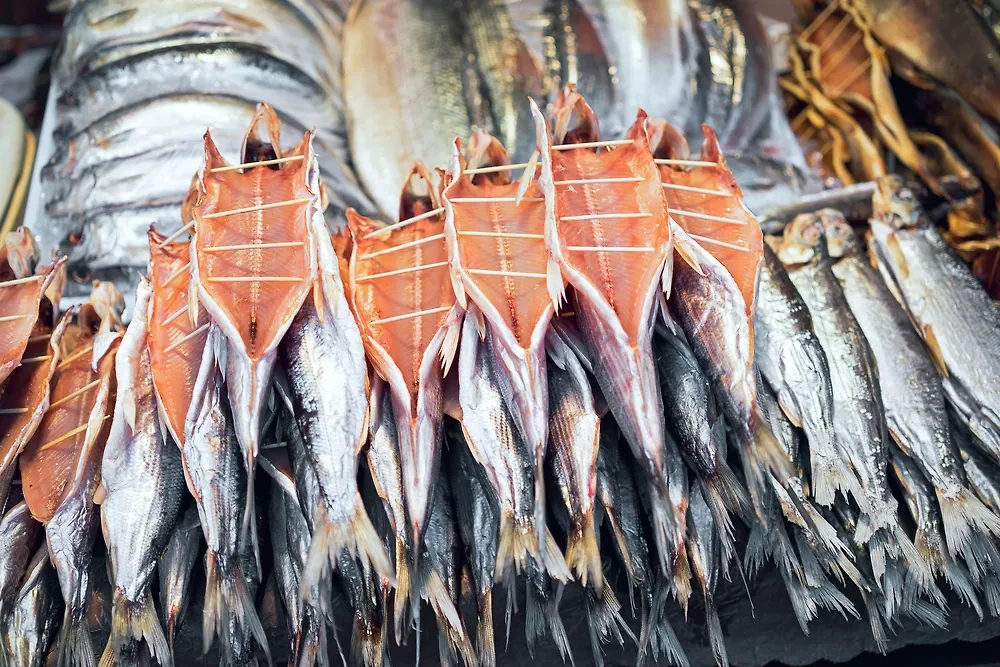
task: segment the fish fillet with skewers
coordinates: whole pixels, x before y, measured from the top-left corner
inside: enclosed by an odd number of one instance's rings
[[[660,181],[646,138],[646,115],[641,111],[623,141],[600,142],[596,117],[581,97],[567,88],[556,103],[554,146],[540,145],[542,161],[540,183],[546,198],[546,235],[553,257],[575,291],[574,311],[583,339],[593,352],[600,351],[593,370],[610,409],[647,476],[654,516],[654,532],[663,570],[676,574],[678,592],[690,591],[688,566],[684,546],[687,485],[679,452],[667,443],[662,402],[652,350],[652,326],[662,282],[669,283],[672,240]],[[537,107],[533,107],[541,143],[548,143],[548,131]],[[552,299],[559,301],[561,284],[552,284]],[[579,115],[578,126],[568,129],[573,114]],[[594,151],[594,142],[604,148],[619,145],[612,150]]]
[[[406,188],[426,188],[425,197],[402,196],[401,221],[387,226],[348,210],[347,217],[353,239],[349,267],[349,292],[368,357],[379,377],[387,383],[396,430],[395,435],[409,526],[396,526],[397,531],[409,531],[410,566],[415,566],[437,472],[442,438],[443,406],[442,382],[456,353],[461,319],[449,277],[442,210],[428,172],[418,164],[411,173]]]
[[[544,564],[545,569],[558,579],[568,579],[569,573],[545,526],[543,467],[548,435],[548,393],[545,352],[545,335],[554,310],[545,287],[548,257],[544,242],[545,203],[536,185],[529,185],[521,202],[517,203],[518,184],[511,181],[511,170],[489,171],[509,164],[507,153],[497,140],[479,133],[470,141],[471,165],[463,159],[456,141],[450,183],[443,193],[446,215],[445,232],[449,246],[449,255],[460,303],[471,301],[463,330],[458,378],[461,419],[468,444],[477,461],[484,467],[500,499],[501,517],[496,570],[498,580],[508,570],[511,560],[520,573],[529,554]]]
[[[271,107],[261,103],[244,140],[241,165],[228,165],[207,131],[205,137],[205,161],[197,185],[200,196],[192,211],[194,218],[191,260],[192,281],[198,286],[197,296],[225,336],[228,344],[225,373],[237,436],[245,457],[248,474],[247,508],[243,519],[243,533],[255,527],[252,492],[256,457],[259,449],[261,419],[280,342],[312,288],[319,290],[313,233],[315,219],[322,216],[320,185],[312,132],[307,132],[299,144],[286,153],[279,144],[280,122]],[[271,144],[263,143],[257,135],[257,124],[265,122]]]

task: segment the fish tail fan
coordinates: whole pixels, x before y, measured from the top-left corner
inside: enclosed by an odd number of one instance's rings
[[[898,522],[898,506],[895,499],[873,499],[869,498],[867,502],[868,507],[866,511],[864,501],[859,499],[858,503],[861,508],[861,514],[859,518],[856,535],[859,542],[866,543],[881,529],[888,531],[894,530]],[[864,497],[863,493],[856,497]]]
[[[572,579],[572,574],[564,556],[551,532],[547,528],[541,527],[543,531],[539,546],[541,561],[545,569],[551,577],[563,583],[567,582]],[[598,568],[600,569],[599,553],[597,553]],[[594,541],[596,547],[596,535]]]
[[[975,531],[1000,537],[1000,519],[967,488],[962,488],[957,495],[949,497],[937,493],[944,529],[946,543],[953,556],[963,549],[969,540],[970,533]]]
[[[672,573],[672,563],[678,553],[684,550],[684,544],[675,544],[674,539],[676,522],[667,492],[655,482],[649,485],[649,499],[652,512],[651,520],[655,543],[662,573],[669,577]]]
[[[603,588],[604,580],[603,569],[596,534],[593,515],[587,517],[582,526],[570,531],[567,541],[565,559],[568,566],[575,574],[580,585],[586,587],[589,582],[599,591]]]
[[[141,602],[133,603],[126,598],[120,589],[116,588],[113,595],[111,633],[100,662],[102,667],[121,663],[121,649],[130,643],[145,640],[151,657],[162,665],[172,665],[172,658],[167,640],[163,632],[153,604],[151,593],[147,590]]]
[[[255,499],[255,477],[256,465],[253,459],[247,461],[247,481],[246,498],[242,520],[240,537],[241,543],[245,545],[249,539],[258,572],[262,571],[261,565],[258,530],[256,518]]]
[[[519,530],[512,516],[507,512],[503,512],[500,518],[495,569],[495,581],[505,580],[509,574],[520,573],[524,569],[527,558],[531,555],[541,560],[538,550],[538,543],[536,535],[533,531]]]
[[[430,605],[434,612],[438,622],[439,631],[447,640],[449,646],[471,667],[475,661],[475,656],[473,648],[453,600],[443,580],[438,572],[434,570],[429,570],[423,580],[422,596]]]
[[[246,585],[246,579],[240,566],[229,562],[218,554],[209,551],[206,555],[206,586],[203,619],[203,640],[205,653],[210,648],[215,632],[219,634],[224,651],[228,651],[230,643],[225,640],[229,633],[229,619],[235,617],[236,624],[249,632],[259,644],[270,665],[271,661],[269,646],[253,599]]]
[[[573,658],[567,633],[561,617],[559,606],[561,599],[563,588],[560,584],[557,593],[551,599],[546,606],[546,615],[548,620],[549,632],[564,662],[568,661],[571,665],[575,664]]]
[[[803,531],[796,531],[795,536],[801,563],[805,574],[805,580],[811,595],[819,607],[839,613],[846,619],[849,615],[859,619],[858,613],[851,601],[826,577],[827,568],[837,571],[836,564],[825,564],[821,562],[821,556],[807,544]]]
[[[755,419],[749,444],[750,448],[741,451],[752,452],[753,457],[761,464],[771,471],[779,479],[788,479],[795,476],[795,471],[790,459],[767,424],[763,419]]]
[[[893,540],[906,564],[908,572],[911,572],[921,586],[927,591],[936,590],[934,570],[932,566],[933,560],[928,560],[923,557],[914,544],[898,525],[894,525],[891,535]]]
[[[329,658],[326,627],[324,621],[314,608],[306,617],[308,626],[302,634],[298,649],[295,655],[295,660],[294,664],[298,667],[314,667],[318,664],[322,667],[329,667]]]
[[[711,477],[703,480],[702,487],[705,499],[713,517],[719,539],[722,561],[725,566],[735,557],[735,545],[734,528],[731,513],[747,520],[751,512],[749,498],[732,471],[728,466],[723,465],[717,473]]]
[[[384,623],[381,631],[373,631],[360,616],[355,615],[352,631],[349,658],[351,664],[360,667],[382,667],[385,663],[386,650],[385,641],[385,630]]]
[[[981,621],[984,617],[984,611],[975,593],[975,587],[966,569],[953,558],[949,556],[944,558],[941,568],[941,572],[948,585],[961,601],[975,611]]]
[[[804,635],[809,635],[808,623],[815,618],[817,611],[815,602],[809,594],[804,584],[793,576],[785,569],[779,567],[779,572],[790,600],[793,612]]]
[[[683,649],[676,634],[665,613],[660,613],[654,621],[652,640],[654,648],[654,654],[658,655],[662,652],[668,661],[679,667],[690,667],[690,662]]]
[[[882,606],[876,595],[865,593],[862,589],[862,596],[866,609],[867,615],[874,640],[880,653],[885,656],[888,642],[886,634],[886,627],[887,623]]]
[[[56,665],[71,667],[96,667],[95,655],[91,641],[89,629],[85,618],[74,619],[71,608],[67,607],[62,626],[59,633],[56,652]]]
[[[227,623],[222,617],[222,610],[223,602],[222,597],[221,582],[218,563],[218,556],[210,550],[205,555],[205,567],[206,579],[202,625],[203,653],[208,653],[217,631],[221,634]],[[223,641],[223,649],[227,646]]]
[[[994,576],[986,576],[984,579],[984,596],[991,616],[996,617],[1000,617],[1000,579]]]
[[[860,501],[863,497],[860,482],[848,462],[836,455],[820,456],[813,454],[811,458],[811,477],[813,496],[816,503],[825,507],[833,506],[838,490],[846,497],[850,494]],[[825,451],[837,452],[836,445],[831,441]]]
[[[406,612],[412,588],[411,575],[408,563],[405,546],[397,536],[396,541],[396,584],[393,596],[394,628],[396,643],[402,645],[406,628]]]
[[[932,629],[944,629],[947,625],[947,616],[945,611],[927,601],[920,599],[916,599],[906,608],[905,613],[908,617]]]
[[[686,550],[679,552],[673,567],[673,585],[675,597],[686,614],[689,600],[693,591],[691,582],[692,576],[689,560]]]
[[[529,583],[526,590],[525,609],[525,632],[526,644],[530,655],[534,658],[534,653],[537,640],[545,635],[547,625],[542,602],[534,591]],[[510,602],[508,598],[508,613],[510,606]]]
[[[713,594],[705,589],[704,596],[707,630],[709,637],[709,642],[716,662],[719,667],[729,667],[729,661],[720,619]]]
[[[884,530],[877,530],[870,535],[867,541],[867,546],[871,563],[873,575],[876,583],[881,582],[886,571],[889,545],[889,534]]]
[[[353,553],[361,562],[366,572],[370,567],[381,577],[389,581],[394,586],[396,582],[396,578],[391,560],[379,535],[371,521],[364,506],[360,492],[355,492],[354,513],[349,526],[350,534],[344,542],[354,541],[354,549]]]
[[[586,608],[592,635],[592,643],[596,652],[599,647],[594,641],[594,631],[602,644],[613,638],[621,645],[624,646],[624,637],[628,636],[633,642],[637,642],[636,637],[625,621],[621,614],[621,606],[610,587],[606,586],[600,593],[594,589],[588,589],[586,596],[587,603]]]
[[[836,529],[813,504],[807,500],[798,504],[809,522],[813,533],[826,550],[837,555],[850,556],[850,550],[840,537]]]
[[[223,597],[227,600],[231,613],[235,614],[238,625],[250,633],[258,643],[266,658],[268,665],[272,664],[271,656],[268,641],[260,619],[257,613],[255,601],[247,586],[247,579],[239,564],[233,564],[231,574],[223,580]]]
[[[756,574],[764,565],[766,561],[766,547],[765,532],[763,524],[756,520],[752,525],[747,542],[744,555],[744,565],[748,578],[752,580]]]
[[[479,657],[479,663],[481,667],[496,667],[496,653],[494,639],[494,632],[492,602],[492,590],[488,590],[478,598],[478,615],[476,633],[476,651]]]

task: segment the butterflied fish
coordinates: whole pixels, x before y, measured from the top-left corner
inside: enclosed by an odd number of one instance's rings
[[[599,138],[594,114],[579,95],[567,88],[555,108],[555,145],[548,147],[549,134],[540,113],[536,113],[542,161],[540,184],[546,199],[546,238],[554,260],[575,290],[574,312],[583,338],[591,349],[602,351],[593,371],[611,410],[647,476],[652,502],[654,531],[663,570],[675,572],[682,592],[688,579],[683,546],[685,501],[680,495],[681,481],[675,477],[684,465],[672,465],[679,456],[666,440],[662,404],[652,351],[651,330],[662,282],[669,282],[670,268],[665,268],[673,246],[661,183],[647,142],[645,113],[640,113],[620,148],[599,153],[585,145]],[[579,114],[579,126],[569,129],[572,114]],[[554,302],[562,297],[550,286]]]
[[[204,540],[197,508],[193,503],[176,523],[169,541],[157,564],[159,578],[160,606],[167,629],[166,635],[173,656],[174,639],[184,619],[191,597],[190,588],[195,565],[202,554]]]
[[[38,544],[38,539],[41,535],[40,526],[33,518],[27,505],[22,501],[12,507],[0,519],[0,627],[6,624],[8,617],[15,605],[22,579],[31,558]]]
[[[860,241],[845,220],[836,218],[826,221],[826,236],[830,253],[834,260],[833,270],[841,284],[845,297],[867,340],[878,365],[879,383],[889,433],[902,450],[918,465],[933,485],[938,503],[948,548],[953,556],[962,550],[971,531],[980,531],[995,534],[1000,530],[1000,519],[978,501],[968,488],[956,446],[952,440],[945,395],[940,375],[918,334],[914,331],[907,315],[875,269],[864,256]]]
[[[348,210],[347,217],[354,242],[351,251],[349,291],[369,360],[380,378],[387,384],[396,431],[396,439],[408,525],[395,527],[397,532],[408,531],[411,563],[415,566],[439,462],[444,407],[442,384],[457,350],[462,315],[452,290],[444,238],[443,211],[429,173],[419,164],[411,172],[399,202],[404,225],[387,227]]]
[[[110,665],[120,662],[123,647],[132,642],[145,642],[153,658],[161,664],[169,663],[169,648],[154,607],[151,586],[158,559],[167,545],[177,517],[184,491],[183,471],[178,448],[165,437],[167,433],[160,423],[160,413],[154,390],[147,340],[148,326],[147,313],[151,289],[150,284],[144,277],[137,286],[134,316],[123,337],[115,358],[116,386],[115,410],[101,469],[101,481],[104,494],[101,509],[101,525],[109,552],[111,577],[114,586],[111,636],[102,656],[102,664]]]
[[[58,655],[61,663],[71,665],[95,665],[86,615],[90,584],[90,566],[98,525],[98,510],[94,500],[100,477],[101,458],[108,435],[114,400],[112,390],[115,355],[122,336],[117,329],[120,294],[106,283],[102,288],[95,286],[91,302],[81,307],[75,325],[76,348],[64,352],[53,379],[49,408],[20,459],[23,492],[33,516],[45,525],[50,558],[56,569],[66,607],[58,644]]]
[[[45,266],[39,274],[15,277],[0,283],[0,343],[0,383],[4,382],[21,363],[39,316],[40,302],[46,290],[57,275],[57,271],[64,260]]]
[[[49,555],[43,546],[35,554],[28,565],[23,579],[13,601],[10,617],[0,629],[0,646],[12,663],[22,667],[42,667],[46,665],[50,647],[59,627],[62,607],[57,576],[49,562]]]
[[[246,461],[248,490],[243,521],[244,532],[254,526],[253,482],[263,409],[270,387],[279,344],[310,292],[320,293],[313,233],[322,219],[319,176],[310,131],[287,153],[279,146],[280,121],[271,107],[260,104],[248,130],[241,155],[244,162],[289,158],[276,169],[261,165],[245,169],[229,167],[207,131],[205,137],[205,163],[199,175],[197,204],[193,207],[194,227],[191,242],[191,281],[197,288],[197,297],[229,342],[224,371],[238,440]],[[257,136],[257,124],[264,121],[271,144],[263,144]]]
[[[939,371],[945,375],[943,382],[949,400],[967,422],[970,429],[1000,461],[1000,341],[1000,311],[963,261],[949,247],[933,224],[926,216],[913,194],[898,177],[887,177],[879,181],[873,200],[874,214],[872,222],[873,243],[879,268],[899,297]]]

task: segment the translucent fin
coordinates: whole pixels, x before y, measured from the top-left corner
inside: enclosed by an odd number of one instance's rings
[[[970,531],[975,531],[996,536],[1000,535],[1000,519],[967,488],[962,488],[957,496],[947,497],[937,494],[948,549],[953,556],[964,549],[969,540]]]
[[[203,618],[203,645],[206,653],[211,646],[213,636],[217,631],[222,639],[229,634],[229,618],[235,618],[236,624],[249,631],[266,655],[269,665],[271,662],[269,645],[261,622],[257,614],[254,600],[247,587],[247,580],[240,566],[236,564],[227,564],[220,560],[217,555],[209,551],[206,555],[206,585]]]
[[[481,667],[496,667],[496,653],[494,641],[494,630],[492,604],[492,590],[487,590],[478,600],[478,612],[476,635],[476,649]]]
[[[101,667],[111,667],[121,663],[121,650],[130,643],[144,640],[153,659],[161,665],[170,665],[172,661],[171,651],[163,632],[153,604],[151,593],[147,589],[142,601],[137,604],[126,599],[120,589],[115,588],[113,598],[111,634],[100,661]]]
[[[603,569],[592,515],[590,515],[578,531],[571,531],[567,541],[565,560],[570,569],[575,573],[577,581],[583,586],[592,585],[598,593],[602,590],[604,583]]]
[[[85,617],[74,623],[71,617],[71,608],[66,608],[64,620],[60,630],[56,650],[56,664],[68,667],[96,667],[95,656],[91,642],[89,630]]]

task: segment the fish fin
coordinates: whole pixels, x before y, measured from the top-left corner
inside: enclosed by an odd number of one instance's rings
[[[570,532],[567,540],[565,560],[570,569],[575,572],[577,581],[584,587],[589,583],[593,586],[597,593],[601,593],[604,585],[604,576],[592,513],[585,520],[582,526]]]
[[[707,630],[709,637],[709,642],[717,665],[721,667],[729,667],[729,661],[720,619],[714,597],[707,589],[704,593],[704,598]]]
[[[681,549],[678,554],[673,567],[673,587],[676,600],[686,614],[688,609],[688,603],[693,592],[691,581],[692,576],[691,569],[686,549]]]
[[[530,656],[534,658],[535,647],[537,639],[544,636],[547,625],[543,608],[538,598],[533,591],[530,582],[526,586],[525,617],[525,636],[526,644]]]
[[[755,457],[765,466],[772,471],[778,479],[787,479],[797,476],[790,460],[770,428],[762,419],[756,418],[753,425],[753,452]]]
[[[351,636],[350,657],[350,664],[367,667],[380,667],[386,663],[387,651],[384,623],[378,632],[372,632],[363,619],[355,615]]]
[[[668,252],[660,275],[661,289],[662,294],[665,299],[669,300],[671,294],[674,259],[674,252]],[[663,312],[668,312],[664,303]]]
[[[984,617],[983,609],[975,593],[975,586],[970,578],[968,571],[952,557],[946,555],[942,564],[941,572],[946,582],[959,599],[974,610],[981,621]]]
[[[689,244],[697,246],[697,242],[685,235],[678,239],[680,242],[674,243],[674,248],[679,256],[698,274],[703,277],[707,275],[705,270],[701,265],[697,257],[697,253],[689,246]],[[674,232],[676,228],[671,225],[671,231]]]
[[[908,279],[909,275],[909,269],[907,261],[897,238],[894,233],[887,236],[886,247],[892,257],[892,261],[894,265],[893,272],[899,281],[904,281]]]
[[[715,521],[724,563],[730,562],[735,555],[734,528],[730,513],[747,520],[751,514],[749,497],[733,472],[725,462],[720,462],[721,464],[717,472],[709,478],[703,478],[702,485],[705,499]],[[723,424],[721,420],[716,424]]]
[[[922,335],[933,362],[939,373],[944,377],[949,377],[948,368],[946,363],[939,343],[932,327],[929,323],[922,326]]]
[[[888,642],[885,630],[886,621],[882,608],[879,604],[876,596],[862,592],[862,596],[866,609],[873,638],[879,651],[884,655],[886,652]]]
[[[550,634],[564,662],[568,659],[571,665],[575,664],[572,653],[568,636],[559,611],[559,603],[561,599],[563,590],[562,584],[560,584],[557,593],[549,602],[547,606],[547,617]]]
[[[72,667],[97,667],[89,630],[85,618],[78,619],[75,623],[72,618],[72,610],[67,605],[62,626],[59,633],[56,651],[56,664]]]
[[[766,561],[766,548],[765,531],[763,523],[759,521],[753,521],[750,531],[744,553],[743,565],[747,575],[751,580],[755,577],[757,573],[764,565]]]
[[[963,487],[956,495],[947,498],[938,492],[937,497],[943,522],[946,545],[953,556],[963,550],[968,543],[970,532],[976,531],[996,537],[1000,535],[1000,519],[968,489]]]
[[[520,574],[525,565],[526,559],[529,553],[539,558],[537,538],[533,531],[521,531],[514,524],[512,517],[507,513],[502,513],[500,519],[494,577],[494,582],[513,582],[512,573]]]
[[[550,256],[547,260],[546,267],[546,285],[549,297],[557,314],[566,300],[565,286],[558,262]]]
[[[923,558],[913,543],[897,524],[892,527],[892,538],[898,551],[905,562],[907,573],[913,576],[926,594],[931,594],[938,589],[934,582],[934,573],[930,563]],[[937,595],[941,595],[938,590]]]
[[[395,636],[397,645],[402,645],[404,641],[407,603],[408,604],[411,593],[411,580],[405,546],[400,538],[396,537],[396,583],[393,603]]]
[[[145,640],[150,654],[159,664],[168,667],[172,664],[172,656],[154,607],[151,592],[147,589],[141,602],[134,603],[125,598],[120,589],[116,587],[113,594],[111,633],[100,662],[101,667],[108,667],[121,663],[121,649],[131,642]]]
[[[862,498],[861,485],[852,469],[846,461],[838,457],[831,461],[829,457],[810,456],[813,493],[813,498],[820,506],[829,507],[833,505],[838,489],[846,496],[849,492],[856,498]]]
[[[544,525],[540,530],[544,531],[539,549],[541,553],[541,560],[546,570],[551,577],[561,582],[566,582],[572,580],[572,574],[568,565],[553,535]]]
[[[996,617],[1000,617],[1000,578],[993,576],[984,577],[983,591],[991,616]]]
[[[528,161],[527,166],[518,180],[518,187],[515,196],[515,205],[519,206],[525,193],[534,179],[540,155],[537,147],[532,153]]]
[[[670,622],[666,612],[666,604],[669,597],[669,586],[665,586],[661,578],[655,586],[652,596],[651,608],[647,612],[644,605],[644,617],[639,640],[639,650],[637,664],[645,664],[647,653],[651,654],[654,661],[659,662],[659,657],[662,652],[668,661],[680,667],[690,667],[690,663]]]
[[[442,376],[447,376],[454,360],[458,349],[461,329],[460,318],[456,322],[447,324],[445,336],[440,349],[440,355],[442,371]]]
[[[423,580],[422,596],[431,606],[438,620],[438,629],[442,637],[446,639],[449,647],[459,655],[468,667],[474,667],[476,660],[475,653],[459,614],[443,580],[438,572],[431,569]]]
[[[938,629],[944,629],[947,625],[947,616],[944,610],[922,599],[916,599],[906,608],[905,612],[908,617],[931,628]]]
[[[247,463],[247,494],[242,522],[240,542],[245,544],[248,537],[258,572],[262,571],[261,567],[259,538],[256,518],[255,499],[255,483],[256,459]]]
[[[779,568],[779,572],[790,600],[793,613],[803,633],[808,636],[809,632],[808,623],[817,616],[816,603],[808,593],[804,584],[790,575],[788,571]]]
[[[476,649],[481,667],[496,667],[496,653],[494,641],[494,631],[492,601],[492,588],[481,595],[478,602],[478,613],[476,635]]]
[[[228,642],[224,639],[228,634],[229,615],[233,616],[238,624],[250,632],[266,656],[268,664],[272,664],[269,646],[264,630],[256,610],[254,600],[247,587],[247,580],[240,565],[233,563],[228,563],[210,551],[206,555],[206,584],[203,617],[203,640],[205,653],[211,646],[213,635],[218,631],[224,650],[228,650]]]

